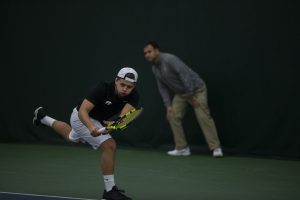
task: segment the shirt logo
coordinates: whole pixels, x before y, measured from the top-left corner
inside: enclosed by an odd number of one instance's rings
[[[111,105],[113,103],[110,101],[106,101],[105,104],[107,105]]]

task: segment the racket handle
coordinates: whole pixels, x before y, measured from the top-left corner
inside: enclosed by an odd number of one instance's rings
[[[98,132],[102,134],[107,132],[107,131],[106,127],[103,127],[99,129]]]

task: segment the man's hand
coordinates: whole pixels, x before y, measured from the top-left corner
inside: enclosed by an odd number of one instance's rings
[[[199,102],[195,96],[191,96],[188,98],[188,102],[195,108],[200,107],[200,103]]]
[[[172,109],[171,105],[170,107],[169,105],[166,110],[166,116],[167,120],[170,120],[173,114]]]

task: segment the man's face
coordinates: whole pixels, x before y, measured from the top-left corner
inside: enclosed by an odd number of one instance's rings
[[[159,49],[152,48],[154,47],[152,45],[148,45],[144,47],[144,55],[145,59],[149,62],[156,62],[158,61],[159,53]]]
[[[135,86],[133,83],[123,79],[115,79],[115,84],[116,88],[115,86],[116,94],[120,97],[124,97],[130,94],[131,93]]]

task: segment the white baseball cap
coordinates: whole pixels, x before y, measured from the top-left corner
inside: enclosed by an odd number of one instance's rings
[[[126,80],[130,82],[136,83],[138,78],[138,75],[136,71],[132,68],[128,67],[125,67],[123,68],[118,72],[117,77],[121,78],[122,79]]]

